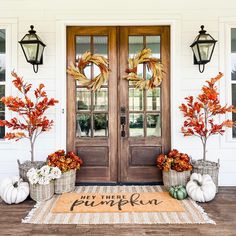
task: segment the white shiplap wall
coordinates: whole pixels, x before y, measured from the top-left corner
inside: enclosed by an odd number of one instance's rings
[[[38,160],[44,160],[48,154],[56,149],[65,147],[65,119],[66,115],[61,112],[65,107],[65,96],[63,83],[65,83],[65,67],[64,63],[65,47],[64,27],[66,24],[73,25],[134,25],[171,24],[172,30],[172,83],[172,99],[172,146],[190,154],[195,158],[201,158],[201,147],[200,140],[193,138],[184,138],[180,132],[182,117],[177,107],[185,96],[198,93],[205,80],[216,75],[220,69],[226,68],[218,62],[225,54],[223,45],[224,41],[220,31],[220,22],[228,17],[236,17],[236,2],[232,0],[223,1],[203,0],[194,1],[148,0],[144,1],[124,0],[115,1],[103,0],[98,1],[94,0],[86,1],[77,0],[57,1],[51,1],[43,0],[39,1],[25,0],[0,0],[0,24],[8,19],[16,21],[17,40],[21,39],[28,30],[30,25],[34,25],[37,32],[47,45],[44,55],[44,64],[39,67],[39,71],[36,75],[30,66],[25,60],[19,45],[15,42],[14,54],[18,63],[14,67],[18,73],[33,84],[44,83],[50,96],[55,96],[61,103],[49,111],[49,116],[55,120],[55,126],[52,131],[38,138],[36,154]],[[236,142],[228,144],[225,140],[214,136],[208,144],[208,157],[212,160],[220,159],[221,166],[220,173],[220,185],[236,185],[236,173],[235,169],[236,163]],[[222,39],[217,43],[211,63],[207,64],[204,74],[198,73],[198,67],[193,65],[192,53],[189,46],[197,34],[201,24],[205,25],[206,30],[216,39]],[[23,161],[29,158],[28,146],[26,141],[21,141],[17,143],[13,142],[0,143],[0,178],[7,175],[17,173],[16,159],[19,158]],[[225,87],[226,79],[222,80],[221,87]]]

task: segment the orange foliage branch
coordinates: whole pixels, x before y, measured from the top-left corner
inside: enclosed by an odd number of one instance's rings
[[[203,146],[203,160],[206,160],[206,146],[207,140],[210,136],[218,134],[223,135],[226,128],[231,128],[236,125],[236,122],[230,120],[226,120],[221,122],[217,122],[216,117],[219,118],[218,116],[233,112],[236,113],[236,107],[226,105],[222,106],[219,99],[219,94],[217,90],[216,82],[217,82],[222,78],[223,74],[219,73],[216,77],[211,79],[212,80],[206,81],[208,85],[204,85],[201,90],[201,92],[194,100],[193,96],[189,96],[185,98],[186,102],[182,104],[179,108],[182,112],[185,118],[181,131],[185,136],[196,136],[200,138],[202,142]]]
[[[18,118],[15,117],[8,121],[6,120],[0,120],[0,126],[5,126],[12,129],[14,132],[6,133],[5,138],[9,140],[12,139],[18,140],[24,138],[30,139],[31,149],[31,161],[35,160],[34,159],[34,144],[38,136],[43,132],[50,130],[53,125],[53,120],[49,120],[44,114],[46,110],[55,105],[58,101],[53,98],[49,99],[45,91],[43,90],[45,86],[42,84],[38,85],[40,86],[34,90],[35,102],[32,101],[29,97],[29,93],[32,87],[32,84],[24,83],[23,79],[14,72],[11,73],[14,78],[12,82],[22,96],[21,98],[11,96],[3,97],[0,101],[4,103],[7,108],[11,111],[18,113]]]

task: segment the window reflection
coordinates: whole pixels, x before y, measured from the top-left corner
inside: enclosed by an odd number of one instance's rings
[[[158,114],[148,114],[147,117],[147,136],[159,136],[157,137],[161,136],[161,128],[160,115]]]
[[[133,137],[144,136],[143,118],[143,114],[130,114],[129,117],[129,128],[130,136]]]
[[[91,135],[91,118],[89,114],[77,114],[76,129],[76,136],[79,137],[90,137]]]

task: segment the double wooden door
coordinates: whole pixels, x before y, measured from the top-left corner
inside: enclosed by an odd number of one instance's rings
[[[67,82],[67,150],[73,150],[83,159],[84,165],[77,173],[77,182],[106,183],[146,183],[162,181],[161,173],[156,166],[156,158],[159,153],[169,151],[170,147],[170,79],[169,75],[170,67],[170,31],[169,26],[138,26],[132,27],[128,26],[116,27],[107,26],[79,27],[72,26],[67,28],[67,64],[76,63],[84,52],[89,51],[95,54],[100,54],[109,59],[109,79],[107,83],[102,85],[100,91],[92,92],[68,75]],[[160,58],[164,66],[164,78],[161,86],[150,90],[141,90],[135,89],[132,83],[122,79],[126,74],[126,70],[128,66],[128,60],[145,47],[151,49],[154,57]],[[88,78],[93,78],[100,72],[96,65],[92,64],[85,69],[85,73]],[[145,64],[139,64],[137,73],[149,79],[151,75]]]

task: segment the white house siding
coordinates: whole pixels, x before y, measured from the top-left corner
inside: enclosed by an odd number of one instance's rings
[[[180,132],[182,117],[178,110],[178,106],[185,96],[198,93],[205,80],[216,75],[220,69],[225,68],[219,62],[225,54],[222,40],[217,43],[211,63],[207,64],[204,74],[199,73],[197,66],[193,65],[193,56],[189,46],[192,42],[200,29],[200,25],[204,24],[206,29],[215,39],[219,40],[221,34],[219,30],[221,19],[229,17],[236,17],[236,0],[219,1],[207,0],[190,1],[152,0],[121,0],[117,1],[105,0],[98,0],[83,1],[79,0],[55,1],[43,0],[39,1],[25,0],[0,0],[0,22],[9,18],[17,21],[17,36],[19,41],[29,29],[29,25],[33,24],[38,34],[47,45],[44,54],[44,64],[39,67],[39,72],[35,75],[30,64],[26,63],[21,48],[17,44],[17,65],[15,70],[27,80],[34,84],[44,83],[50,96],[57,97],[61,102],[55,109],[51,109],[48,114],[55,120],[55,127],[47,134],[41,136],[38,140],[36,148],[36,156],[38,160],[44,160],[49,153],[65,146],[65,132],[66,127],[65,118],[66,114],[62,114],[61,110],[65,108],[65,94],[61,88],[63,75],[59,75],[63,70],[61,60],[60,47],[66,47],[58,42],[62,42],[63,31],[61,32],[60,22],[73,22],[73,24],[94,25],[123,25],[160,24],[171,21],[174,29],[171,36],[172,40],[172,100],[172,147],[188,153],[194,158],[201,158],[201,141],[194,137],[184,138]],[[220,185],[236,185],[236,173],[235,169],[236,163],[236,142],[229,143],[219,137],[212,137],[208,144],[208,158],[215,161],[220,157]],[[16,159],[25,160],[29,158],[28,146],[26,141],[0,143],[0,177],[18,173]],[[220,85],[222,90],[225,86],[225,77]],[[221,46],[221,55],[219,52]],[[224,95],[221,99],[225,99]]]

